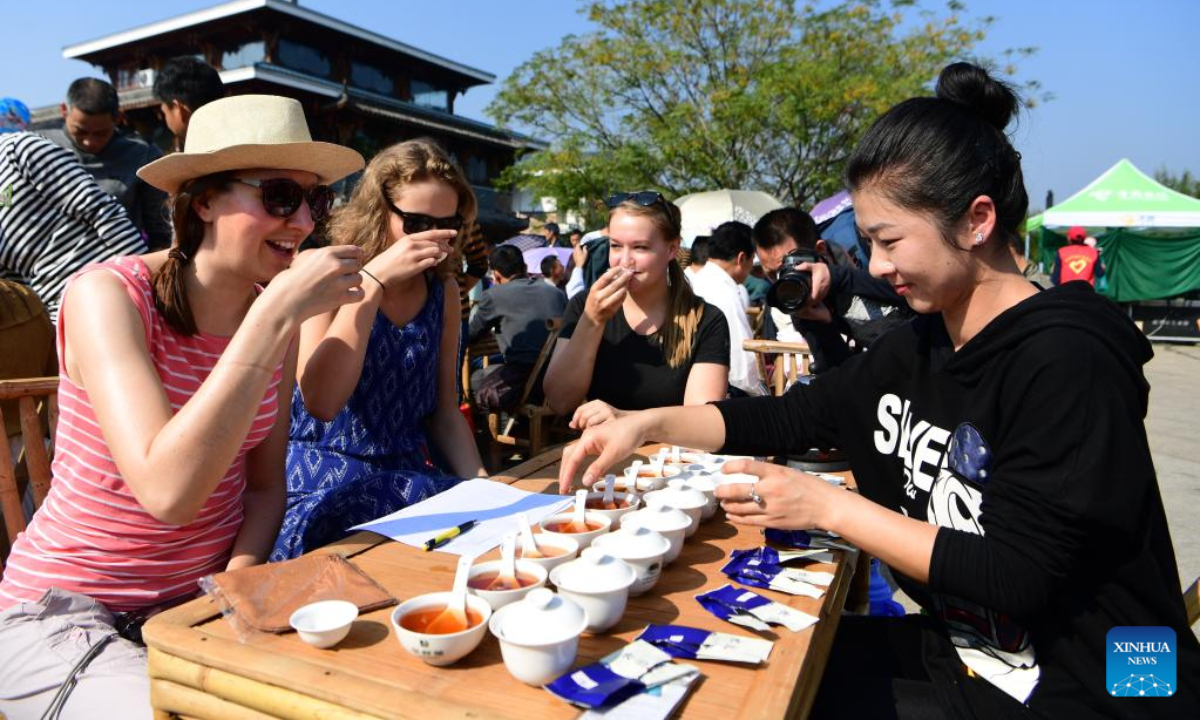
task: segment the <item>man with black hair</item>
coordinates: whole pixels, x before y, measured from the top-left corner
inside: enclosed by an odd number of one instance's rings
[[[545,283],[557,289],[561,289],[564,281],[565,270],[561,262],[557,256],[551,254],[543,258],[540,265],[540,269]]]
[[[858,268],[839,245],[819,239],[813,218],[803,211],[795,208],[781,208],[765,214],[755,225],[753,235],[757,254],[767,278],[773,283],[777,281],[788,254],[799,250],[815,255],[821,262],[800,264],[795,269],[812,273],[812,294],[808,306],[790,316],[777,308],[770,306],[769,319],[779,340],[796,341],[796,336],[788,337],[789,331],[795,332],[808,345],[814,356],[813,373],[821,373],[839,365],[855,352],[867,348],[888,330],[909,321],[913,315],[906,303],[887,282],[873,277],[865,270]],[[851,349],[846,338],[854,340],[855,348]]]
[[[135,176],[138,169],[161,156],[161,151],[139,138],[122,135],[115,130],[120,112],[118,94],[111,84],[97,78],[80,78],[71,83],[64,103],[60,107],[65,127],[42,132],[45,137],[61,147],[74,153],[80,163],[95,179],[102,189],[120,202],[137,228],[145,235],[151,250],[169,247],[171,240],[171,230],[165,207],[167,195]]]
[[[754,338],[747,315],[748,295],[742,284],[753,268],[754,250],[751,227],[735,221],[722,224],[714,230],[707,244],[707,261],[692,277],[691,284],[695,294],[721,310],[727,321],[730,337],[730,358],[729,381],[732,395],[765,395],[766,391],[754,355],[743,349],[743,341]]]
[[[543,228],[543,236],[546,238],[546,247],[570,247],[569,242],[560,237],[560,229],[558,224],[553,222],[547,222]]]
[[[709,248],[710,236],[698,236],[694,239],[690,249],[689,264],[684,270],[685,278],[690,282],[694,279],[695,275],[704,267],[709,257]]]
[[[225,96],[225,89],[218,72],[210,65],[192,56],[180,56],[169,59],[156,74],[152,93],[159,102],[164,121],[175,137],[176,150],[182,149],[191,115],[203,105]]]
[[[495,284],[483,294],[469,325],[468,336],[472,342],[489,329],[496,330],[499,347],[504,357],[504,363],[477,370],[471,375],[471,385],[478,405],[489,410],[508,410],[516,402],[545,343],[549,332],[547,320],[561,318],[567,305],[565,292],[528,275],[522,251],[512,245],[500,245],[493,250],[490,259]]]

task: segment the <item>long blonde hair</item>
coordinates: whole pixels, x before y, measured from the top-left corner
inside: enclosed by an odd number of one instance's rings
[[[677,259],[672,257],[667,266],[668,296],[668,310],[665,324],[658,332],[669,367],[676,370],[688,363],[693,355],[697,331],[704,314],[704,302],[694,294]],[[618,211],[637,217],[648,218],[668,243],[681,238],[681,215],[677,206],[664,199],[647,206],[629,199],[610,209],[609,220]]]
[[[436,269],[436,275],[442,279],[453,276],[462,263],[462,245],[469,237],[477,215],[477,200],[462,170],[436,141],[428,138],[419,138],[391,146],[376,154],[367,166],[348,203],[336,211],[331,218],[328,232],[333,243],[358,245],[364,249],[364,264],[389,247],[388,230],[391,213],[385,202],[385,197],[392,197],[398,187],[412,183],[433,180],[444,182],[453,188],[458,196],[457,211],[464,221],[453,243],[453,251]]]

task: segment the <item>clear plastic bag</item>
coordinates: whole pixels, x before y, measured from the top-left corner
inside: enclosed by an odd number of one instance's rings
[[[289,621],[291,614],[304,605],[325,600],[342,600],[352,602],[363,612],[396,604],[396,599],[353,564],[336,553],[310,555],[287,561],[262,565],[206,576],[199,581],[201,588],[215,600],[223,616],[232,626],[241,642],[246,643],[265,633],[291,632]]]

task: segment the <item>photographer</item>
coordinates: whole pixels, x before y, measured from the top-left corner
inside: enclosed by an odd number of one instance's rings
[[[768,297],[770,316],[782,340],[789,324],[802,336],[814,354],[813,373],[821,373],[839,365],[854,353],[868,347],[887,331],[910,320],[913,315],[901,297],[884,281],[855,266],[840,246],[818,238],[815,223],[807,213],[794,208],[781,208],[765,214],[754,227],[754,241],[760,262],[772,284]],[[853,350],[845,338],[855,341]]]

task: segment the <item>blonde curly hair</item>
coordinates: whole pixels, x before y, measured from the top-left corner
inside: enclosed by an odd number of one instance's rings
[[[477,215],[477,199],[462,170],[436,141],[426,137],[399,143],[380,151],[368,164],[349,201],[331,216],[328,232],[333,244],[353,244],[364,248],[364,265],[390,246],[388,231],[391,214],[384,197],[393,198],[398,188],[408,184],[430,180],[438,180],[451,186],[458,196],[457,212],[463,219],[463,223],[453,243],[453,252],[435,268],[435,274],[442,279],[452,277],[462,262],[462,245],[469,237]]]

